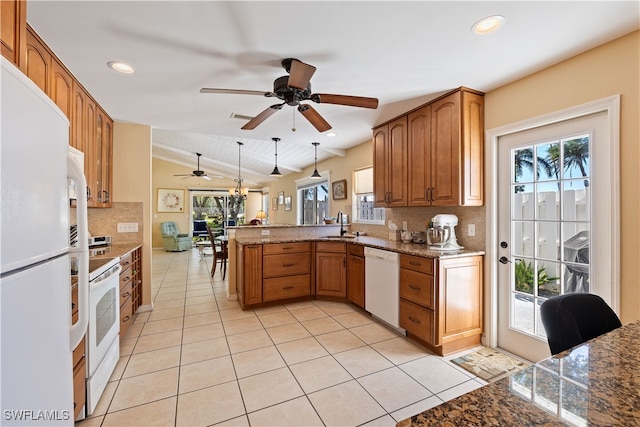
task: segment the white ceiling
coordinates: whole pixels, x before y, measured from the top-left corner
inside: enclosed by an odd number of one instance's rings
[[[201,166],[208,174],[237,177],[238,147],[235,141],[242,141],[242,175],[250,183],[262,184],[271,180],[274,155],[272,137],[278,137],[278,168],[285,175],[313,164],[313,141],[320,142],[318,160],[344,154],[344,150],[370,139],[371,128],[458,86],[465,86],[486,92],[639,28],[639,1],[497,2],[475,1],[339,1],[231,1],[28,1],[27,20],[85,87],[116,121],[146,124],[153,128],[153,155],[185,165],[185,174],[196,167],[195,151],[202,153]],[[200,94],[199,89],[205,87],[272,91],[275,78],[286,75],[279,62],[290,56],[318,67],[311,81],[314,92],[376,97],[381,101],[377,110],[313,103],[313,107],[333,126],[334,138],[319,133],[292,107],[286,106],[251,132],[240,129],[247,121],[230,117],[234,113],[253,117],[276,101],[271,98],[246,95]],[[478,19],[498,13],[506,18],[504,27],[492,34],[478,37],[469,30]],[[125,61],[135,68],[135,74],[121,75],[107,68],[106,63],[113,60]]]

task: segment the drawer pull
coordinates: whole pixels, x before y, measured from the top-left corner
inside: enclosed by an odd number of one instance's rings
[[[414,290],[419,291],[421,290],[421,287],[411,284],[410,283],[409,288],[410,288]]]
[[[413,322],[418,324],[421,323],[419,320],[410,316],[409,317],[408,316],[409,320]]]
[[[409,264],[415,266],[420,266],[422,265],[421,262],[411,261],[409,261]]]
[[[126,315],[122,321],[124,323],[128,322],[130,320],[130,316],[127,315],[127,317]]]
[[[295,288],[292,286],[286,286],[281,288],[284,290],[289,290]]]
[[[283,267],[290,267],[296,265],[292,263],[286,263],[288,264],[283,264]]]
[[[291,250],[295,248],[291,246],[286,246],[288,247],[282,247],[282,250]]]
[[[122,293],[121,297],[126,299],[127,298],[131,295],[130,292],[127,292],[123,294]]]

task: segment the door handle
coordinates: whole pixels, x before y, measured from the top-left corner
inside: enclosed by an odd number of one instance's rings
[[[504,256],[502,256],[499,260],[500,263],[505,264],[512,262],[507,258]]]

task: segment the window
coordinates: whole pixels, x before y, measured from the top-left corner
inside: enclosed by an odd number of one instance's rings
[[[325,217],[329,217],[329,187],[327,179],[314,184],[300,187],[298,187],[299,199],[301,202],[300,210],[301,216],[299,223],[303,224],[322,224]]]
[[[358,223],[385,224],[385,208],[374,208],[375,198],[373,192],[373,166],[355,170],[353,176],[354,201],[352,212],[353,221]]]

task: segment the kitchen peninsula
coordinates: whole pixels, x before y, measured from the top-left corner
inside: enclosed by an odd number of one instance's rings
[[[484,252],[464,250],[445,252],[432,250],[425,244],[405,243],[374,237],[339,233],[339,225],[314,226],[238,227],[229,233],[231,265],[236,275],[229,285],[235,287],[239,304],[244,309],[248,309],[309,299],[327,299],[352,303],[375,315],[363,301],[362,296],[370,292],[363,264],[367,263],[364,248],[380,249],[397,254],[399,272],[396,299],[398,306],[397,323],[390,326],[405,329],[409,336],[440,355],[479,345],[482,331],[483,259]]]
[[[507,377],[399,422],[396,427],[458,426],[463,425],[497,425],[520,426],[543,425],[636,426],[640,424],[640,321],[636,321],[592,340],[556,357],[549,358]]]

